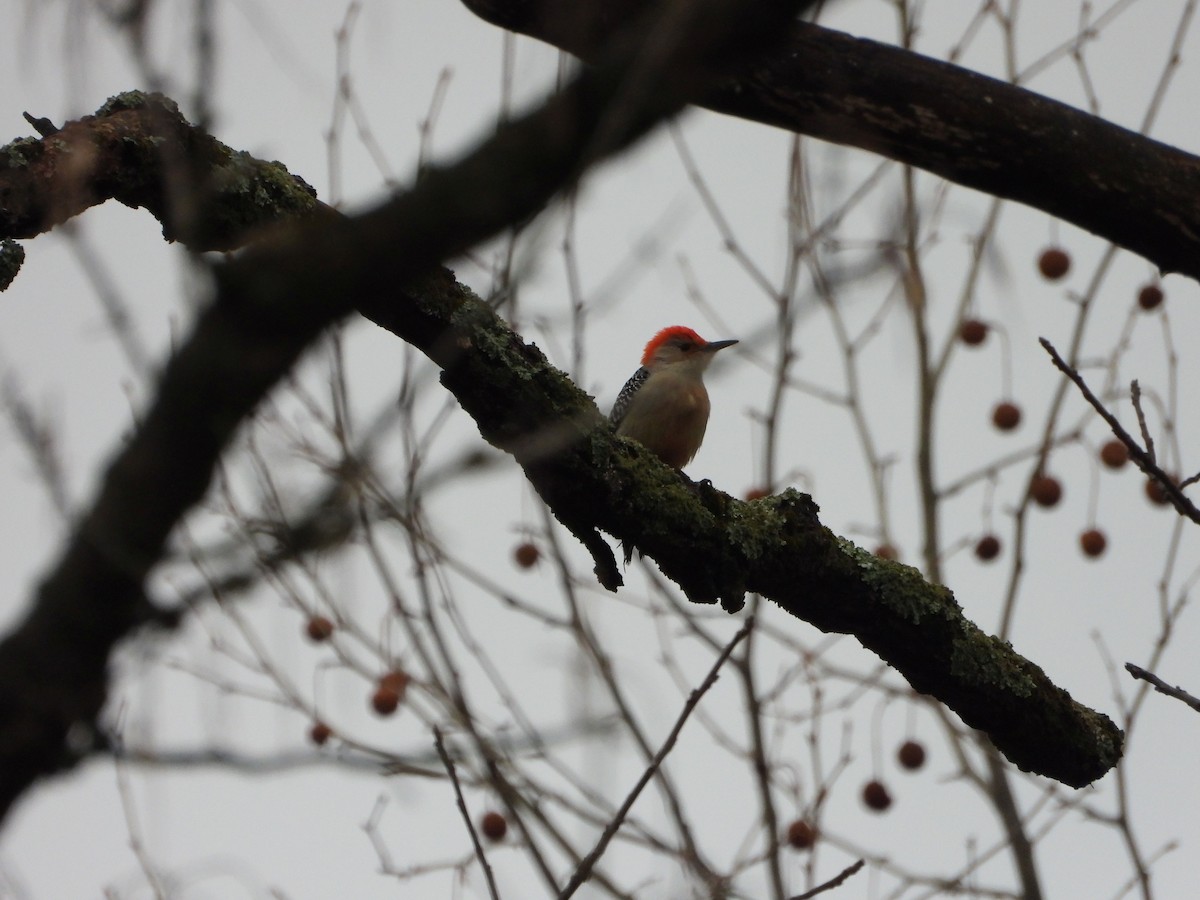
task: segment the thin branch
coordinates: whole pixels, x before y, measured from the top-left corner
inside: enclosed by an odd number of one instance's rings
[[[559,896],[559,900],[566,900],[589,878],[592,870],[621,826],[630,810],[642,791],[652,780],[668,754],[673,748],[684,725],[703,696],[716,682],[721,668],[738,644],[750,633],[754,620],[750,616],[718,656],[706,677],[690,695],[669,734],[649,765],[604,830],[595,847],[584,858]]]
[[[1062,358],[1051,342],[1044,338],[1039,338],[1040,343],[1050,356],[1055,366],[1067,376],[1079,389],[1082,395],[1110,427],[1115,437],[1127,447],[1131,458],[1148,477],[1153,478],[1180,513],[1195,522],[1200,523],[1200,511],[1182,491],[1174,478],[1158,466],[1153,454],[1140,446],[1088,387],[1079,372]],[[1149,445],[1149,435],[1138,399],[1140,394],[1135,380],[1133,384],[1133,396],[1143,434]]]
[[[165,900],[169,895],[158,867],[153,862],[146,844],[144,831],[141,825],[128,772],[119,761],[115,768],[118,791],[129,837],[129,845],[146,879],[148,887],[153,893],[155,900]]]
[[[1157,464],[1157,455],[1152,437],[1149,430],[1143,405],[1140,385],[1138,379],[1133,379],[1130,384],[1130,399],[1136,415],[1148,458],[1153,462]]]
[[[467,828],[478,860],[483,870],[492,900],[499,900],[499,895],[492,870],[473,823],[462,792],[454,763],[446,749],[440,729],[434,725],[433,731],[436,750],[450,778],[454,791],[457,804]]]
[[[865,864],[865,860],[859,859],[832,879],[802,894],[794,896],[791,900],[810,900],[820,894],[838,887],[848,879],[862,869]]]
[[[1180,700],[1200,713],[1200,699],[1177,686],[1171,686],[1152,673],[1132,663],[1126,663],[1125,668],[1134,678],[1146,681],[1152,685],[1156,691]]]

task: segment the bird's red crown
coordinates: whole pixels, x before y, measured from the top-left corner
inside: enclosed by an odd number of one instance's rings
[[[642,366],[649,366],[656,352],[663,344],[673,340],[677,341],[684,345],[691,344],[695,347],[703,347],[708,343],[695,331],[689,327],[683,326],[669,326],[656,333],[646,345],[642,359]]]

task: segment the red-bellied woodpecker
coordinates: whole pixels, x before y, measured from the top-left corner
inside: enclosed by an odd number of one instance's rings
[[[736,340],[706,341],[693,330],[682,325],[661,329],[646,345],[641,366],[627,382],[616,399],[610,417],[618,435],[631,438],[644,445],[670,466],[680,469],[694,457],[703,440],[710,411],[710,401],[702,379],[703,373],[719,350],[735,344]]]

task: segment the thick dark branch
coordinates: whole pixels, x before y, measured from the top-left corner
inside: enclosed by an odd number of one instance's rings
[[[775,36],[803,1],[783,0],[755,4],[753,15],[740,14],[738,0],[707,0],[654,10],[614,41],[609,56],[533,113],[500,129],[495,136],[452,168],[429,171],[411,191],[355,219],[324,215],[271,232],[239,258],[216,269],[217,297],[163,373],[157,396],[134,434],[107,471],[99,495],[41,587],[28,617],[0,643],[0,816],[38,776],[75,764],[106,696],[108,658],[117,642],[148,618],[142,588],[149,569],[161,559],[171,529],[204,494],[220,454],[238,427],[317,335],[368,296],[383,304],[394,302],[399,286],[514,222],[531,216],[593,164],[630,144],[696,94],[704,82],[751,46]],[[104,109],[94,122],[79,124],[79,138],[67,139],[71,124],[34,149],[29,141],[15,157],[10,144],[7,171],[23,169],[31,195],[39,183],[47,193],[18,206],[31,211],[23,228],[36,230],[104,195],[147,206],[167,223],[180,221],[180,213],[107,186],[111,180],[143,178],[142,158],[120,167],[120,146],[105,145],[102,133],[113,116]],[[197,190],[172,188],[191,133],[181,133],[169,123],[160,140],[162,165],[152,173],[167,180],[170,196],[197,196]],[[427,335],[439,361],[450,366],[467,349],[460,341],[475,332],[469,316],[462,322],[439,322],[437,335]],[[58,155],[45,144],[61,140],[79,154]],[[520,347],[482,347],[502,360]],[[144,101],[153,110],[170,112],[173,104],[157,99]],[[207,185],[216,173],[205,171],[195,184]],[[193,220],[185,239],[202,233]],[[0,206],[21,198],[9,191]],[[159,187],[150,196],[168,196]]]
[[[956,183],[1040,209],[1145,257],[1162,270],[1200,278],[1200,158],[1027,90],[910,51],[797,22],[785,43],[764,53],[714,88],[700,104],[710,109],[868,151],[911,165]],[[490,22],[546,41],[588,60],[606,33],[640,8],[647,0],[596,0],[566,4],[533,0],[462,0],[463,4]]]

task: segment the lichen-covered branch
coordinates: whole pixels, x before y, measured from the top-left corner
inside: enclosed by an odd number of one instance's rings
[[[420,349],[444,367],[443,382],[478,425],[483,437],[516,458],[557,517],[575,530],[600,529],[641,549],[694,601],[739,609],[746,591],[759,592],[791,614],[827,632],[851,634],[900,672],[913,687],[942,701],[970,725],[987,733],[1009,761],[1077,788],[1096,780],[1120,760],[1124,736],[1109,718],[1079,704],[1049,680],[1043,670],[970,622],[947,588],[926,582],[916,569],[880,559],[834,534],[820,523],[812,497],[791,490],[758,501],[742,502],[706,484],[693,484],[638,445],[612,435],[592,401],[534,347],[525,343],[483,303],[442,270],[414,284],[391,302],[360,306],[365,315]]]
[[[112,98],[92,115],[51,130],[42,138],[20,138],[0,148],[0,239],[32,238],[111,198],[133,208],[145,208],[159,220],[167,240],[179,240],[196,251],[233,249],[244,244],[249,230],[307,215],[317,208],[316,191],[278,162],[266,162],[230,148],[185,120],[174,102],[161,95],[132,91]]]

